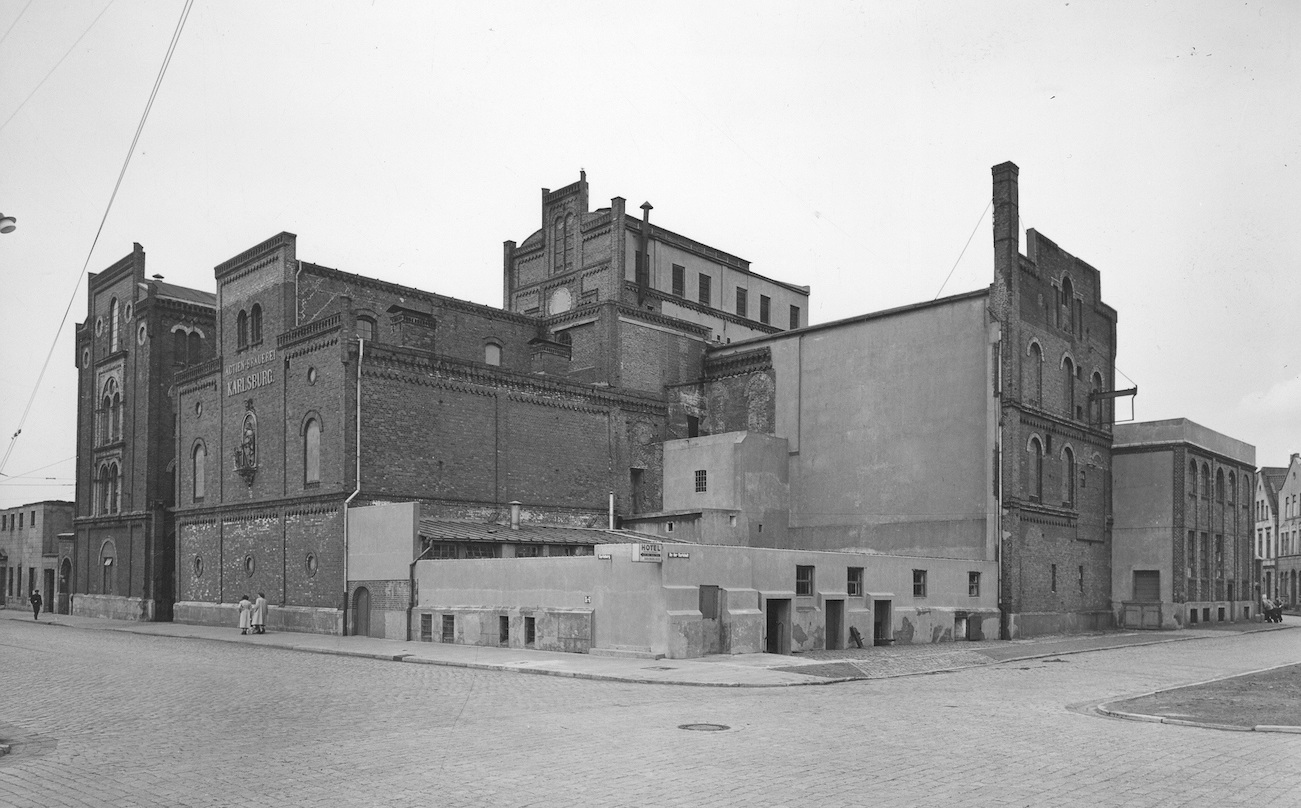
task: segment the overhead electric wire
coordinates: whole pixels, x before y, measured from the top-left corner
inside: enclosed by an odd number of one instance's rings
[[[21,19],[34,0],[29,0],[13,21],[3,36],[0,36],[0,45],[2,45],[17,24]]]
[[[0,132],[4,129],[66,59],[73,51],[90,30],[113,4],[114,0],[110,1],[92,21],[58,62],[49,70],[45,76],[0,126]]]
[[[84,263],[57,329],[51,345],[23,412],[16,430],[0,463],[1,474],[13,451],[49,365],[74,301],[82,279],[86,275],[91,258],[121,185],[159,89],[173,55],[194,0],[186,0],[175,30],[131,143],[121,170]]]
[[[938,299],[961,260],[989,210],[993,205],[992,198],[981,214],[959,255],[953,266],[933,299]]]

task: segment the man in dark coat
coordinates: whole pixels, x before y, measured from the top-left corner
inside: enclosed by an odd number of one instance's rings
[[[33,590],[29,599],[33,609],[34,619],[39,619],[39,615],[43,601],[39,591],[37,590]]]

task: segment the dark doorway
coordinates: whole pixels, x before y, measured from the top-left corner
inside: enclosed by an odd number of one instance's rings
[[[892,600],[874,600],[873,605],[874,624],[873,637],[873,645],[887,645],[893,642],[892,631]]]
[[[844,648],[843,633],[845,602],[841,600],[825,600],[824,604],[825,612],[825,649],[830,650],[838,650]]]
[[[370,636],[370,621],[371,597],[368,588],[360,587],[354,592],[352,630],[353,636]]]
[[[765,599],[766,620],[765,643],[765,649],[768,653],[779,654],[791,654],[790,635],[791,599]]]
[[[70,603],[69,594],[72,571],[72,567],[70,559],[64,558],[60,566],[60,580],[58,590],[58,605],[57,610],[59,614],[70,614]]]
[[[43,589],[42,596],[43,610],[49,612],[55,610],[56,604],[54,599],[55,593],[54,581],[56,572],[52,569],[45,569],[43,572]]]
[[[636,468],[630,469],[630,487],[631,509],[632,513],[640,513],[643,509],[643,501],[644,469]]]

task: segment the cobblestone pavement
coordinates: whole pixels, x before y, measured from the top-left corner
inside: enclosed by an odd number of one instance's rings
[[[1110,699],[1301,660],[1301,631],[1240,634],[986,665],[941,675],[864,680],[813,688],[698,688],[582,680],[301,653],[271,647],[0,621],[0,737],[13,747],[0,761],[0,806],[625,806],[915,805],[1026,806],[1297,806],[1301,800],[1300,735],[1244,733],[1114,720],[1091,713],[1085,708]],[[717,733],[680,730],[688,723],[718,723],[731,728]]]

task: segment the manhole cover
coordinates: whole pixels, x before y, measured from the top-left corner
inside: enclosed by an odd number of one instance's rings
[[[679,725],[678,729],[693,731],[702,731],[709,732],[724,731],[730,729],[728,726],[719,724],[709,723],[693,723],[687,724]]]

